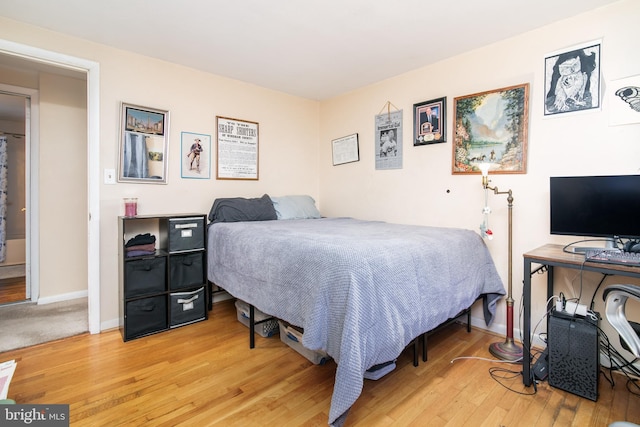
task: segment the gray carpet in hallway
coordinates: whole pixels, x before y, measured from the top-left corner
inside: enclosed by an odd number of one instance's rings
[[[34,345],[83,333],[88,331],[88,301],[86,297],[72,300],[40,305],[32,303],[23,303],[0,306],[0,353],[10,350]]]

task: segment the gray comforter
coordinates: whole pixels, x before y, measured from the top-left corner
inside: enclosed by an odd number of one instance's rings
[[[432,329],[471,305],[481,295],[485,296],[485,321],[490,324],[497,302],[506,292],[488,250],[478,234],[469,230],[402,225],[345,218],[324,218],[320,219],[220,223],[210,224],[208,231],[208,278],[234,296],[250,303],[263,312],[304,328],[303,345],[312,350],[324,350],[338,363],[329,417],[330,424],[343,421],[348,410],[361,394],[364,372],[374,365],[396,359],[405,347],[417,336]]]

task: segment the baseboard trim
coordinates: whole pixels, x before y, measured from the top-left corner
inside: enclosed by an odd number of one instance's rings
[[[39,297],[36,304],[41,305],[70,300],[81,298],[88,298],[88,290],[82,290],[84,291],[79,291],[63,294],[47,297]]]

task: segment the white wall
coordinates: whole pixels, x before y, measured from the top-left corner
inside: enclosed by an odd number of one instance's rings
[[[415,224],[450,226],[477,230],[481,222],[484,196],[479,175],[452,175],[453,98],[524,83],[530,83],[529,144],[527,174],[491,175],[492,184],[503,190],[512,189],[514,197],[514,226],[513,287],[517,315],[521,298],[523,270],[522,253],[549,242],[569,242],[577,239],[549,235],[549,177],[554,175],[633,174],[640,172],[640,124],[612,127],[608,126],[607,81],[640,74],[640,51],[635,23],[640,19],[640,2],[625,0],[554,24],[378,83],[322,103],[321,109],[320,158],[320,193],[323,215],[340,215]],[[602,38],[602,79],[604,90],[601,111],[544,119],[543,112],[545,54],[586,42]],[[403,111],[404,147],[403,169],[399,170],[375,170],[374,119],[388,101]],[[416,147],[412,145],[412,104],[447,96],[447,143]],[[491,223],[496,239],[487,243],[505,283],[507,279],[507,197],[490,195]],[[331,160],[331,139],[358,132],[360,134],[360,162],[333,167]],[[545,314],[546,276],[535,276],[533,282],[533,323]],[[557,292],[578,296],[580,283],[574,272],[557,274]],[[600,277],[593,273],[584,273],[582,296],[590,298]],[[503,305],[492,329],[503,333],[505,329],[506,311]],[[475,323],[481,324],[481,314],[477,309],[473,314]],[[595,308],[603,313],[600,294]],[[629,280],[621,278],[609,278],[606,283]]]
[[[100,237],[101,323],[105,327],[117,325],[118,308],[117,217],[123,214],[123,197],[138,197],[140,214],[154,214],[196,212],[208,213],[214,198],[232,196],[256,197],[266,193],[275,196],[290,194],[309,194],[318,198],[318,162],[319,106],[317,102],[291,96],[244,83],[70,37],[0,18],[0,38],[14,42],[98,62],[100,67],[100,169],[117,169],[121,101],[170,111],[168,185],[132,184],[100,185]],[[182,179],[180,175],[180,133],[184,131],[209,134],[215,143],[215,115],[259,122],[259,181],[215,180],[215,167],[210,180]],[[41,265],[55,265],[55,261],[72,248],[72,243],[62,238],[41,243],[42,247],[56,250],[41,250]],[[71,269],[61,262],[55,274],[41,275],[41,282],[54,279],[59,286],[64,286],[59,276],[72,276],[84,281],[87,277],[86,268]],[[49,176],[60,168],[59,158],[52,162],[47,156],[42,156],[40,176]],[[86,195],[86,175],[62,191],[66,196],[75,190]],[[54,209],[47,219],[47,228],[66,219],[60,209]],[[75,159],[86,163],[86,150]],[[41,121],[47,120],[42,110]],[[24,77],[32,85],[33,79]]]

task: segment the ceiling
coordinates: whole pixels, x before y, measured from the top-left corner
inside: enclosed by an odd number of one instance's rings
[[[120,0],[98,1],[76,0],[2,0],[1,16],[98,43],[141,54],[313,100],[324,100],[403,73],[616,1],[612,0],[400,0],[396,1],[368,0],[274,0]]]

